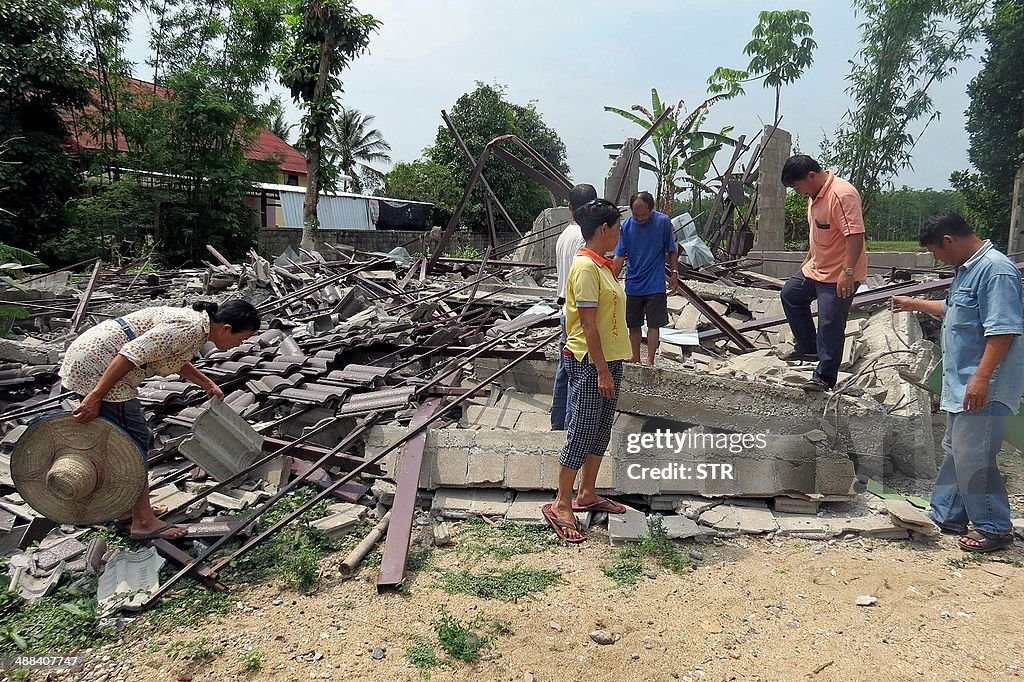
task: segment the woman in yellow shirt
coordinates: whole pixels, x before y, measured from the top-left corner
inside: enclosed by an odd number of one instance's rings
[[[574,214],[586,244],[576,257],[567,277],[565,299],[567,341],[563,352],[569,378],[567,440],[561,452],[558,491],[554,502],[543,507],[543,515],[559,537],[570,542],[581,542],[586,539],[580,531],[573,511],[601,511],[620,514],[626,510],[622,505],[598,496],[595,490],[596,479],[609,441],[623,369],[623,361],[631,357],[632,352],[625,322],[625,292],[613,274],[612,261],[604,255],[613,250],[619,240],[620,214],[615,204],[603,199],[595,199],[577,210]],[[576,477],[582,468],[580,485],[576,500],[571,499]]]

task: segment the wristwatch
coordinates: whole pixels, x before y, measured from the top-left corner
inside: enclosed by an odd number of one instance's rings
[[[854,273],[854,268],[852,267],[845,267],[841,270],[844,274],[852,276]]]

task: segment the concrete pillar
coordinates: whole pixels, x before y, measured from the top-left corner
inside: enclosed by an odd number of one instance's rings
[[[1007,254],[1018,254],[1024,251],[1024,165],[1018,170],[1015,177],[1007,250]],[[1021,258],[1014,259],[1021,260]]]
[[[639,140],[632,138],[627,138],[624,142],[619,154],[613,163],[606,178],[604,188],[604,198],[610,201],[616,201],[616,194],[623,177],[626,176],[626,181],[618,200],[619,205],[625,205],[631,196],[638,191],[639,175],[639,166],[640,156],[639,151],[634,155],[631,162],[627,163],[630,152]]]
[[[790,132],[777,128],[768,143],[761,152],[758,177],[758,197],[755,246],[753,251],[777,251],[785,249],[785,211],[786,189],[781,182],[781,173],[783,166],[790,155],[792,138]],[[771,132],[771,126],[766,126],[763,134],[766,139]]]

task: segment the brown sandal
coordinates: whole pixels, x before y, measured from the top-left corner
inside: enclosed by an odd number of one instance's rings
[[[984,553],[996,551],[1011,546],[1014,540],[1012,533],[1002,534],[991,534],[975,529],[973,529],[960,538],[958,545],[961,550],[968,552]]]
[[[542,512],[545,519],[560,539],[570,543],[580,543],[588,539],[580,530],[578,520],[572,522],[568,522],[561,519],[555,514],[552,503],[548,503],[542,507]],[[566,530],[571,528],[581,536],[577,538],[571,538],[567,536]]]

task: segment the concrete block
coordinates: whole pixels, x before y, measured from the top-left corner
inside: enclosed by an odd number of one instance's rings
[[[433,462],[434,466],[431,475],[431,486],[465,486],[467,482],[469,458],[469,449],[461,447],[446,447],[438,446],[434,452],[433,457],[430,457],[429,451],[425,451],[424,457]]]
[[[561,475],[562,467],[557,455],[541,455],[541,487],[548,491],[557,491],[558,487],[558,476]]]
[[[853,462],[848,459],[842,459],[820,458],[815,465],[815,492],[825,495],[848,495],[855,480],[855,472]]]
[[[504,482],[506,488],[518,490],[536,490],[548,487],[543,479],[542,470],[542,463],[545,459],[550,460],[551,456],[543,456],[531,454],[510,454],[506,461]],[[557,474],[554,484],[557,488]]]
[[[909,537],[907,529],[896,524],[888,514],[878,514],[873,513],[847,518],[828,518],[829,527],[840,534],[845,533],[859,533],[866,536],[887,539],[903,539]]]
[[[1013,531],[1017,538],[1024,539],[1024,519],[1020,518],[1011,519]]]
[[[450,530],[446,522],[444,520],[433,523],[433,542],[435,546],[441,547],[449,545],[452,542]]]
[[[431,506],[431,513],[435,516],[449,518],[466,518],[471,515],[504,516],[510,505],[510,494],[503,490],[462,490],[442,488],[435,492],[434,498]]]
[[[471,486],[503,484],[505,476],[505,457],[502,453],[479,451],[469,455],[466,483]]]
[[[883,502],[891,517],[897,524],[922,535],[929,536],[939,535],[941,531],[925,512],[919,509],[906,500],[895,500],[885,499]]]
[[[510,522],[529,525],[546,525],[541,510],[544,504],[552,502],[554,496],[549,492],[526,491],[517,493],[505,515],[505,519]]]
[[[706,511],[699,516],[700,523],[721,531],[737,531],[743,533],[756,534],[774,532],[778,527],[774,517],[763,502],[761,507],[732,504],[723,504]]]
[[[361,520],[361,515],[349,511],[342,511],[344,512],[335,513],[314,521],[310,525],[315,528],[324,532],[332,539],[338,539],[348,534]]]
[[[627,506],[625,514],[608,514],[608,531],[611,546],[623,546],[626,542],[637,541],[650,534],[646,515],[639,511]]]
[[[616,469],[614,464],[614,460],[606,456],[598,472],[595,484],[596,491],[614,491],[616,488]]]
[[[672,294],[667,297],[666,305],[667,304],[668,313],[677,315],[689,304],[686,298],[677,294]]]
[[[798,514],[813,515],[818,512],[819,502],[807,499],[788,496],[776,496],[774,499],[774,511],[789,514]]]

